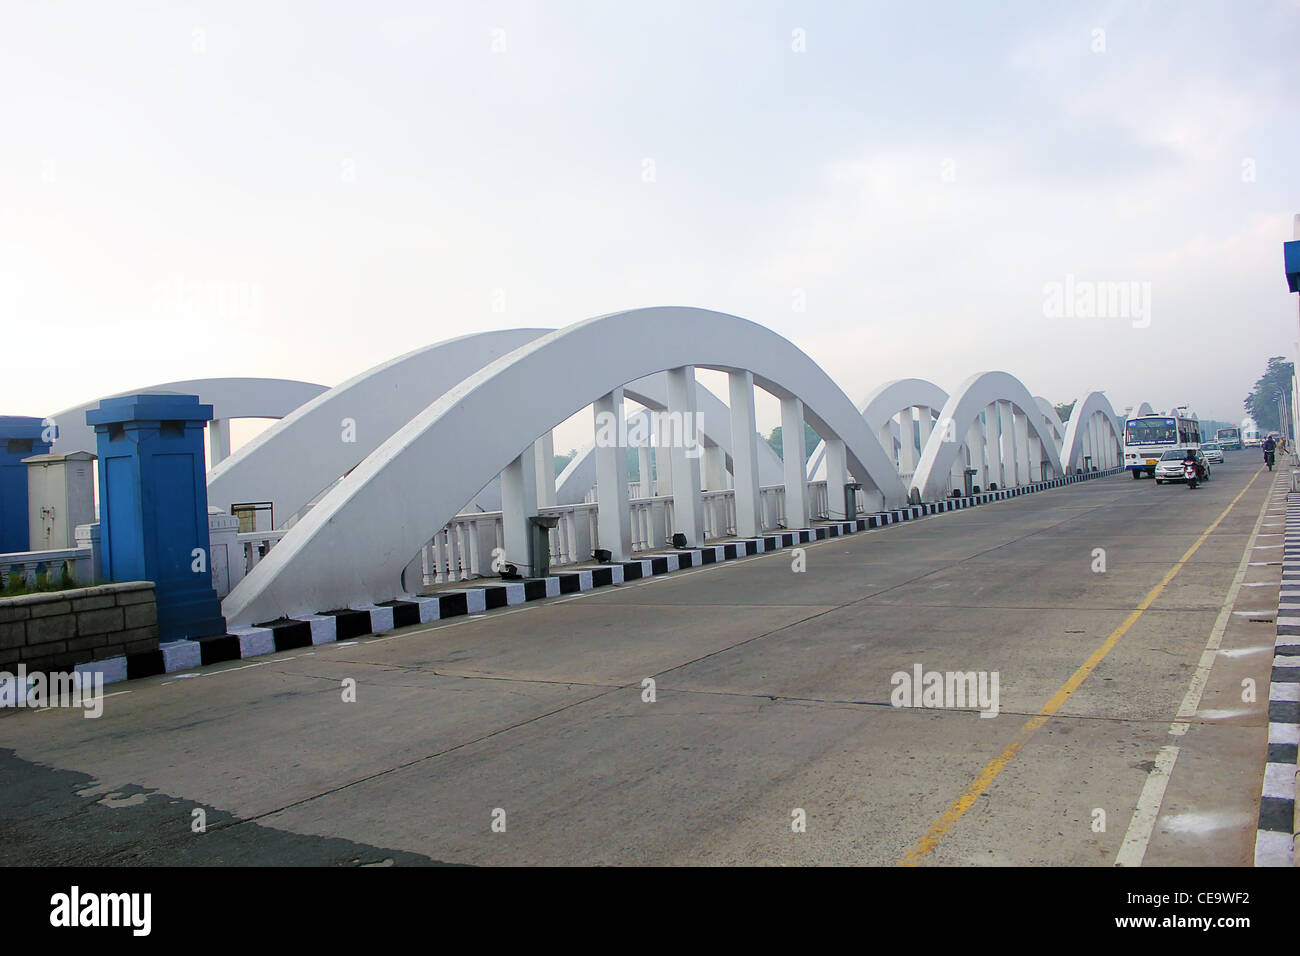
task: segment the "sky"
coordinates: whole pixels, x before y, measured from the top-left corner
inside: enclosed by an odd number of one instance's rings
[[[5,0],[0,6],[0,306],[7,352],[0,380],[0,414],[45,415],[101,396],[182,378],[273,376],[332,385],[413,348],[482,329],[561,326],[613,310],[687,304],[743,315],[786,336],[824,367],[854,401],[891,378],[926,377],[949,391],[975,372],[1003,369],[1055,403],[1101,388],[1118,410],[1145,400],[1158,408],[1187,403],[1204,418],[1240,420],[1242,400],[1272,355],[1296,356],[1298,305],[1282,277],[1282,247],[1300,210],[1300,2],[927,3],[699,2],[54,3]],[[573,422],[556,434],[559,449],[582,443]],[[778,423],[775,401],[760,403],[760,428]],[[1109,289],[1126,295],[1089,307],[1090,291]]]

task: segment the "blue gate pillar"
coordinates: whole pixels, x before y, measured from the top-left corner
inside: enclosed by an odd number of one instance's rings
[[[99,408],[86,411],[86,422],[95,428],[99,461],[101,549],[101,572],[106,581],[154,581],[160,641],[226,633],[218,597],[211,584],[205,467],[203,444],[204,423],[212,418],[212,408],[191,395],[147,394],[101,400]]]
[[[30,456],[49,453],[56,430],[51,426],[48,432],[41,418],[14,416],[0,416],[0,553],[28,551],[29,546],[28,482],[27,467],[21,461]]]

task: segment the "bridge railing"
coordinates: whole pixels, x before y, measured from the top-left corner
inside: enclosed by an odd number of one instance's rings
[[[492,568],[493,550],[504,546],[503,512],[495,511],[460,514],[423,545],[417,558],[419,583],[425,586],[453,583],[499,574]],[[588,562],[600,546],[596,502],[586,501],[578,504],[539,508],[539,514],[560,518],[549,534],[551,567],[561,567]],[[674,501],[671,495],[631,498],[630,509],[633,551],[642,552],[666,547],[675,527]],[[734,535],[737,528],[735,490],[703,491],[705,540],[720,540]],[[769,531],[788,526],[785,508],[785,486],[770,485],[759,488],[763,530]],[[268,554],[288,529],[240,534],[238,538],[244,548],[246,573]],[[826,480],[808,482],[809,518],[824,519],[830,514]],[[863,495],[858,492],[858,511],[865,512]]]
[[[0,588],[8,587],[13,576],[18,577],[23,587],[34,588],[38,585],[38,576],[43,575],[47,583],[56,585],[60,582],[65,566],[76,583],[83,586],[93,583],[91,567],[91,548],[82,548],[43,550],[0,554]]]
[[[249,572],[262,560],[289,529],[285,527],[280,529],[258,532],[241,532],[236,535],[237,540],[243,549],[245,575]]]

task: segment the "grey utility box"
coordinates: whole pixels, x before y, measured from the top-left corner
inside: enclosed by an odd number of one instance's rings
[[[857,494],[863,485],[859,482],[847,482],[844,487],[845,498],[844,513],[845,520],[855,520],[857,515]]]
[[[83,450],[65,454],[42,454],[21,459],[28,469],[29,548],[34,551],[77,548],[75,533],[76,526],[95,522],[93,480],[95,455]]]
[[[550,570],[550,552],[549,531],[557,526],[559,522],[559,516],[548,516],[534,516],[529,519],[531,532],[531,569],[533,577],[544,577],[548,575]]]

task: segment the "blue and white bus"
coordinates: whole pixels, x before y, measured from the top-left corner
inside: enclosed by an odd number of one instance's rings
[[[1136,480],[1144,473],[1154,478],[1156,465],[1165,453],[1172,450],[1182,451],[1188,448],[1199,449],[1201,444],[1199,423],[1195,414],[1181,408],[1166,415],[1150,415],[1131,418],[1125,421],[1123,453],[1125,467]]]

